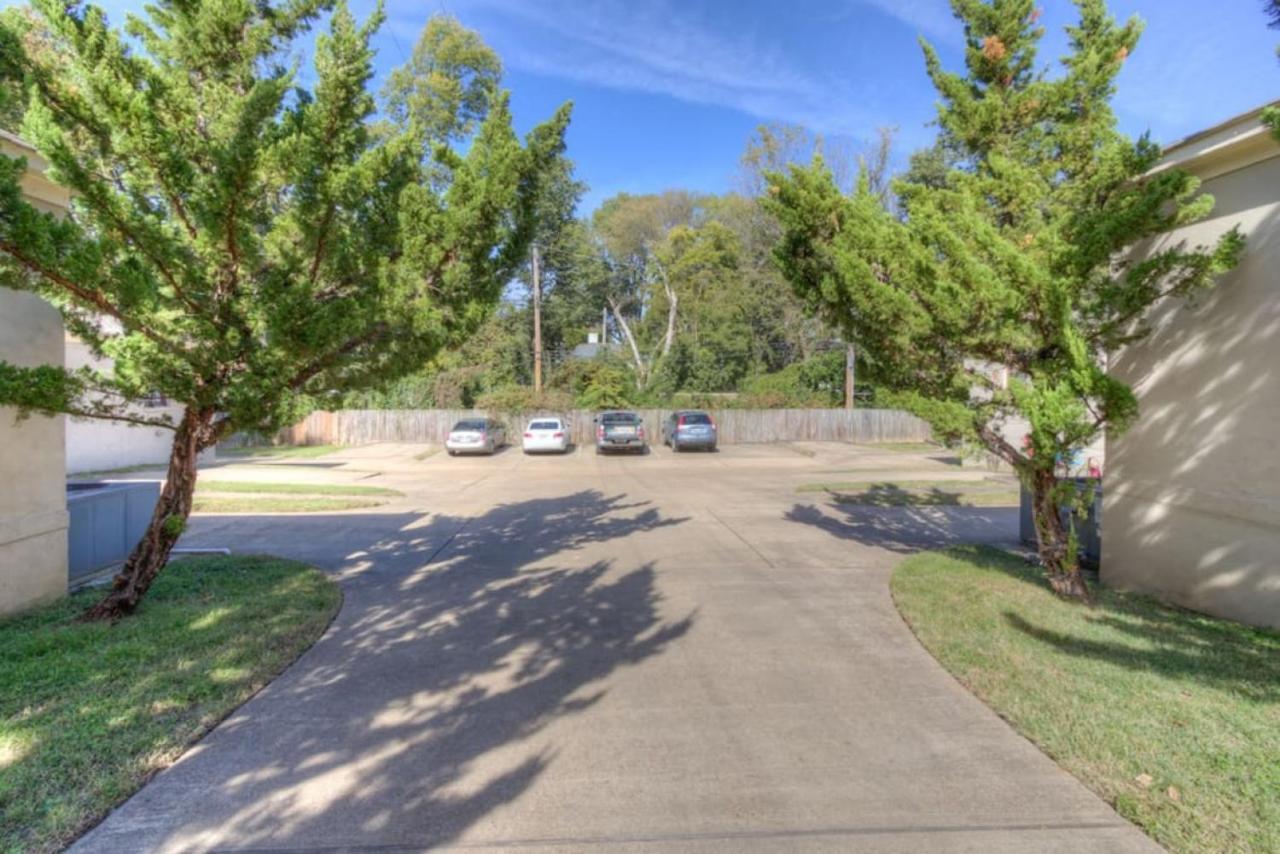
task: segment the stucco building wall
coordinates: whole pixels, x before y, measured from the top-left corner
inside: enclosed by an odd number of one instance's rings
[[[67,515],[65,495],[64,417],[34,416],[16,423],[14,409],[0,406],[0,614],[13,612],[67,593]],[[20,366],[63,365],[63,327],[57,310],[34,295],[0,288],[0,359]],[[29,169],[22,189],[37,206],[52,212],[64,211],[69,201],[65,191],[48,182],[43,175],[44,164],[28,146],[0,133],[0,149],[6,156],[27,156]]]
[[[66,471],[71,474],[105,471],[144,464],[165,464],[168,459],[174,435],[171,430],[96,419],[69,419],[66,426]],[[95,357],[85,343],[72,336],[66,335],[66,365],[70,368],[93,366],[100,370],[110,371],[111,361]],[[168,416],[175,425],[181,418],[182,408],[171,404],[150,408],[138,407],[139,413],[148,417]]]
[[[1280,626],[1280,146],[1265,132],[1254,112],[1192,138],[1168,151],[1165,162],[1198,174],[1217,203],[1211,218],[1166,236],[1159,245],[1177,241],[1206,245],[1236,224],[1249,239],[1244,260],[1214,290],[1194,301],[1170,300],[1156,309],[1153,335],[1114,356],[1111,372],[1134,386],[1141,406],[1140,420],[1125,435],[1109,439],[1104,501],[1102,579],[1110,585],[1151,592],[1186,607],[1258,625]]]

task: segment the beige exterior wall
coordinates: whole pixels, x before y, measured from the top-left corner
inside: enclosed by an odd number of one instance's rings
[[[1151,592],[1185,607],[1258,625],[1280,626],[1280,147],[1261,127],[1254,113],[1201,134],[1170,150],[1165,161],[1199,175],[1217,203],[1211,218],[1167,236],[1162,243],[1207,244],[1236,224],[1249,237],[1244,261],[1211,292],[1191,302],[1171,301],[1156,308],[1153,335],[1116,355],[1111,372],[1135,387],[1142,408],[1139,422],[1121,437],[1109,440],[1104,504],[1102,578],[1109,585]]]
[[[16,423],[14,409],[0,407],[0,524],[0,614],[10,613],[67,593],[67,515],[65,495],[64,417],[34,416]],[[0,288],[0,359],[17,365],[63,364],[63,329],[59,312],[34,295]],[[43,175],[44,164],[31,150],[8,135],[0,134],[0,148],[6,156],[27,156],[29,171],[23,182],[23,190],[39,207],[52,212],[65,211],[69,200],[65,191],[48,182]]]
[[[66,594],[67,586],[67,523],[64,457],[64,418],[35,415],[18,423],[14,409],[0,406],[0,524],[0,615]],[[0,288],[0,359],[18,365],[62,364],[62,331],[61,315],[36,296]]]
[[[144,464],[166,464],[170,453],[174,435],[171,430],[98,419],[69,419],[66,426],[66,471],[71,474],[98,472]],[[91,366],[104,371],[111,370],[111,362],[94,356],[85,343],[68,334],[65,343],[67,368]],[[181,419],[182,407],[173,405],[139,409],[138,413],[150,417],[169,417],[175,424]],[[213,453],[212,448],[200,457],[203,462],[212,459]]]

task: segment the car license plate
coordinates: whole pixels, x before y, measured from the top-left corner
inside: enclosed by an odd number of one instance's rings
[[[613,430],[615,435],[624,436],[634,436],[636,433],[636,427],[626,426],[624,427],[618,427]]]

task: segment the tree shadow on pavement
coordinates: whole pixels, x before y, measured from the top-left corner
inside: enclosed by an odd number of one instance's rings
[[[145,846],[304,848],[377,844],[427,848],[449,842],[483,816],[521,796],[556,757],[557,747],[543,731],[553,722],[595,706],[607,694],[607,677],[659,654],[691,630],[696,614],[665,619],[652,564],[621,568],[611,558],[586,553],[591,545],[680,524],[685,519],[662,517],[653,507],[590,490],[569,495],[503,504],[477,517],[355,514],[271,521],[281,542],[323,536],[334,527],[370,534],[331,567],[343,573],[345,605],[325,639],[135,799],[139,819],[166,825],[160,840],[137,839]],[[128,819],[101,827],[108,837],[129,831]],[[197,790],[199,805],[187,802]]]
[[[966,543],[1015,543],[1018,535],[1018,509],[1014,507],[961,507],[949,506],[923,507],[901,506],[885,507],[831,503],[824,507],[797,503],[783,515],[786,520],[820,529],[835,537],[900,553],[908,553]]]

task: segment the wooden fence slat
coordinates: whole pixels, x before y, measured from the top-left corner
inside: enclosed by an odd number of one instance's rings
[[[791,409],[771,410],[711,410],[718,427],[719,441],[726,444],[790,441],[889,442],[928,441],[932,432],[925,422],[905,412],[894,410]],[[313,412],[301,422],[280,432],[281,440],[291,444],[312,444],[359,445],[377,442],[442,443],[454,423],[464,418],[489,415],[480,410],[433,409],[429,410],[350,410]],[[588,445],[593,439],[593,411],[577,410],[562,414],[568,421],[573,442]],[[653,442],[659,439],[661,425],[671,409],[639,410]],[[540,413],[496,415],[505,423],[514,444],[529,419]]]

